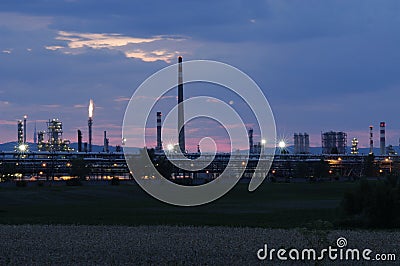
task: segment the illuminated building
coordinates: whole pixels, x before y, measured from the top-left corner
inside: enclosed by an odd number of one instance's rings
[[[357,138],[353,138],[352,140],[351,153],[352,154],[357,155],[359,153],[358,146],[358,140]]]

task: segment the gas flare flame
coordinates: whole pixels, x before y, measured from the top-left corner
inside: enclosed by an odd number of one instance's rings
[[[92,118],[93,117],[93,113],[94,107],[93,101],[94,100],[90,99],[88,111],[89,111],[89,118]]]

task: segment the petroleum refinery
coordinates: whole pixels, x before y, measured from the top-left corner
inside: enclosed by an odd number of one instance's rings
[[[270,178],[295,178],[299,177],[312,178],[337,178],[341,177],[356,178],[364,176],[377,176],[392,173],[400,173],[400,159],[392,145],[386,146],[386,123],[381,121],[379,139],[379,154],[375,154],[373,125],[369,126],[369,152],[360,154],[359,141],[355,136],[351,140],[351,145],[348,151],[347,138],[347,133],[342,131],[333,131],[321,132],[321,150],[315,153],[310,146],[310,136],[307,132],[293,134],[293,146],[289,146],[284,140],[277,141],[275,155],[261,153],[266,144],[266,139],[254,140],[254,128],[248,128],[248,140],[250,157],[243,175],[244,180],[250,178],[258,162],[273,162],[271,169],[262,174]],[[121,178],[128,179],[134,175],[128,169],[121,146],[117,145],[112,150],[110,145],[106,130],[103,131],[102,151],[94,151],[93,147],[94,101],[89,99],[87,136],[83,135],[81,129],[77,130],[76,148],[72,148],[71,141],[63,138],[63,122],[56,118],[50,119],[46,122],[46,130],[37,132],[35,122],[33,146],[27,142],[27,115],[17,122],[17,139],[14,151],[6,151],[0,152],[0,179],[4,181],[8,178],[47,179],[53,180],[70,178],[75,160],[81,160],[88,169],[88,178],[93,179]],[[154,149],[155,162],[165,159],[167,152],[171,161],[175,160],[173,150],[183,152],[187,158],[198,159],[201,153],[199,145],[194,153],[187,152],[185,140],[184,109],[184,93],[182,57],[178,57],[178,119],[177,123],[178,135],[178,144],[174,145],[170,144],[163,145],[161,132],[162,128],[162,115],[160,111],[156,112],[156,145]],[[195,180],[201,177],[207,182],[217,177],[225,168],[230,160],[244,161],[243,154],[218,153],[212,160],[210,164],[201,171],[183,172],[177,167],[173,167],[172,173],[173,179],[186,178],[190,180]],[[14,166],[12,172],[8,171],[10,165]],[[210,160],[205,153],[202,159]],[[89,141],[83,143],[84,138]]]

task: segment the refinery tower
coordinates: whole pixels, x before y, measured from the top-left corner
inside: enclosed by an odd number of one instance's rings
[[[182,62],[182,58],[180,55],[178,58],[178,122],[179,142],[179,147],[182,153],[185,153],[186,150],[185,145],[185,135],[184,120],[184,116],[183,95],[183,75]]]
[[[92,134],[93,116],[94,106],[93,101],[94,100],[90,99],[88,111],[88,117],[89,115],[88,122],[88,142],[89,140],[88,147],[88,151],[91,152],[92,152]]]

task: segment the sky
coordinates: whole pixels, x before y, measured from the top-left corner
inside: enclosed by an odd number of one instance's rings
[[[400,134],[399,110],[400,88],[400,2],[359,0],[343,1],[239,1],[235,0],[207,1],[125,1],[33,0],[29,1],[0,1],[0,142],[16,141],[16,121],[28,114],[28,141],[32,141],[35,120],[38,130],[44,130],[47,119],[58,118],[64,123],[64,137],[76,142],[76,130],[81,129],[87,135],[87,106],[91,97],[94,101],[94,142],[101,145],[103,130],[107,130],[111,145],[120,144],[123,115],[129,99],[137,87],[153,73],[176,62],[180,54],[185,60],[206,59],[220,61],[239,68],[255,80],[267,97],[275,117],[278,136],[292,142],[294,132],[308,132],[312,146],[320,146],[320,131],[346,131],[349,139],[358,137],[361,147],[367,147],[369,124],[375,127],[375,143],[378,143],[378,129],[380,120],[387,123],[387,143],[398,146]],[[215,125],[210,124],[210,133]]]

